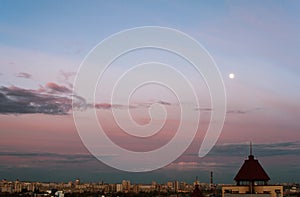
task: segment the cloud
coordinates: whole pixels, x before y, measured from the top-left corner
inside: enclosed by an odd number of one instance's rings
[[[61,70],[60,69],[60,74],[58,78],[58,81],[68,85],[68,87],[73,88],[73,79],[76,75],[76,72],[68,72]]]
[[[141,103],[137,103],[135,107],[138,107],[149,108],[152,106],[150,105],[157,104],[163,105],[167,106],[171,106],[173,104],[171,103],[166,101],[160,100],[152,100],[150,101]]]
[[[230,114],[244,114],[250,111],[242,110],[229,110],[225,113]],[[208,108],[195,108],[196,111],[208,112],[212,112],[213,110],[214,109],[210,108],[206,107]]]
[[[229,110],[228,109],[227,114],[243,114],[247,113],[247,111],[239,110]]]
[[[0,89],[0,114],[22,114],[37,113],[58,115],[62,115],[66,114],[71,110],[72,106],[71,98],[66,95],[58,95],[46,93],[43,88],[39,90],[32,90],[19,88],[14,86],[10,87],[5,87],[1,86]],[[61,87],[57,89],[58,92],[67,91]],[[53,91],[56,88],[52,88]]]
[[[221,168],[228,167],[229,164],[227,162],[226,164],[221,162],[215,161],[180,161],[178,162],[174,162],[167,166],[168,169],[185,170],[192,170],[211,171],[212,169],[216,170],[217,168]]]
[[[0,157],[17,157],[18,159],[34,161],[36,164],[36,162],[41,163],[47,163],[50,161],[54,163],[83,163],[91,161],[94,161],[95,159],[92,155],[88,154],[61,154],[57,153],[39,152],[41,153],[35,152],[7,152],[4,151],[0,152]]]
[[[36,113],[58,115],[64,115],[69,114],[73,107],[74,109],[85,110],[89,108],[103,109],[103,110],[115,108],[116,109],[135,108],[135,106],[131,105],[114,104],[104,103],[99,103],[95,104],[87,103],[85,99],[82,97],[73,93],[72,90],[63,85],[59,85],[52,82],[50,82],[36,90],[29,89],[25,89],[14,86],[8,87],[0,86],[0,114],[32,114]],[[73,106],[71,105],[73,100]]]
[[[253,154],[256,156],[260,156],[265,157],[272,156],[293,155],[298,156],[296,155],[300,155],[300,141],[296,141],[292,142],[280,142],[276,143],[258,144],[254,144],[253,147]],[[249,153],[249,142],[244,142],[246,143],[232,144],[228,144],[216,145],[209,154],[211,156],[233,156],[244,157],[248,155]]]
[[[128,106],[125,105],[117,104],[103,103],[98,103],[94,105],[96,109],[105,109],[103,110],[115,108],[116,109],[120,109]]]
[[[210,112],[214,109],[210,108],[206,107],[208,108],[195,108],[196,112],[197,111]]]
[[[166,105],[170,106],[172,104],[169,102],[165,102],[167,101],[158,100],[160,101],[155,102],[162,105]]]
[[[30,79],[32,78],[32,75],[28,73],[22,72],[20,72],[16,74],[16,77]]]
[[[86,110],[87,108],[91,108],[95,107],[91,104],[87,103],[85,99],[82,97],[74,94],[72,95],[73,103],[73,109],[76,108],[74,109]]]
[[[253,109],[245,110],[235,109],[227,110],[227,112],[225,113],[230,114],[244,114],[255,111],[260,110],[260,108],[255,108]],[[196,111],[209,112],[213,111],[213,108],[205,107],[207,108],[195,108]]]
[[[176,169],[196,169],[200,168],[200,163],[192,161],[193,162],[189,161],[181,161],[179,162],[174,162],[167,166],[167,168]]]
[[[49,91],[50,89],[50,92],[57,93],[70,93],[73,91],[68,88],[64,86],[60,85],[57,84],[52,82],[48,82],[46,85],[46,87]]]
[[[165,105],[169,106],[172,105],[171,103],[163,101],[154,101],[156,102],[152,102],[136,103],[131,105],[121,104],[102,103],[97,103],[93,106],[97,109],[107,110],[112,109],[126,109],[131,108],[129,109],[144,108],[150,108],[152,104],[159,103],[157,104]]]
[[[76,75],[76,72],[70,72],[62,71],[61,69],[60,74],[63,76],[64,80],[68,81],[69,79],[70,78]]]
[[[256,107],[256,108],[245,110],[229,110],[228,109],[227,114],[244,114],[257,111],[261,110],[263,108]]]
[[[156,103],[167,106],[171,106],[172,103],[160,100],[157,100],[149,102],[139,103],[131,105],[125,104],[97,103],[87,103],[85,99],[79,95],[76,95],[71,89],[66,86],[62,85],[53,82],[49,82],[44,86],[40,86],[40,88],[35,90],[33,89],[26,89],[14,86],[7,87],[3,86],[0,87],[0,114],[33,114],[38,113],[45,114],[60,115],[64,115],[69,114],[72,109],[81,110],[85,110],[89,108],[93,108],[102,110],[119,109],[149,108],[151,105]]]

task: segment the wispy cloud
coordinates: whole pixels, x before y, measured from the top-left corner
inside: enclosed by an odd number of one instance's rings
[[[32,161],[35,163],[43,163],[47,162],[58,163],[83,163],[91,161],[94,161],[95,159],[92,155],[88,154],[61,154],[57,153],[39,152],[7,152],[3,151],[1,152],[0,153],[0,158],[2,157],[6,157],[17,158],[20,160],[27,160]]]
[[[190,171],[191,170],[211,171],[212,169],[223,168],[225,167],[226,168],[230,166],[230,164],[226,163],[226,164],[216,160],[214,161],[184,161],[174,162],[167,166],[168,169],[186,170]]]
[[[166,105],[170,106],[171,104],[172,103],[168,102],[162,100],[158,100],[156,103],[163,105]]]
[[[66,80],[68,80],[72,77],[76,75],[76,72],[68,72],[61,70],[60,73],[64,78]]]
[[[231,109],[227,110],[227,112],[225,113],[230,114],[244,114],[259,110],[260,110],[260,108],[257,108],[253,109],[244,110],[240,109]],[[196,111],[209,112],[213,111],[215,109],[208,107],[204,107],[202,108],[195,108]]]
[[[59,79],[58,77],[59,82],[61,82],[67,85],[69,86],[67,87],[73,88],[73,82],[72,84],[73,79],[76,75],[76,72],[68,71],[69,72],[61,70],[60,73]]]
[[[171,106],[173,104],[171,103],[166,101],[160,100],[156,100],[154,101],[142,102],[130,104],[131,105],[125,104],[120,104],[102,103],[97,103],[93,106],[97,109],[99,109],[108,110],[113,108],[116,109],[126,109],[131,108],[129,109],[144,108],[149,108],[154,104],[158,104],[167,106]]]
[[[203,108],[195,108],[196,111],[209,112],[210,112],[214,109],[207,107]]]
[[[70,93],[73,91],[68,88],[62,85],[58,85],[58,84],[52,82],[48,82],[46,85],[46,88],[52,93]]]
[[[228,109],[227,114],[243,114],[247,113],[247,111],[239,110],[229,110]]]
[[[197,169],[201,167],[200,164],[201,163],[196,162],[192,161],[194,162],[188,161],[182,161],[178,162],[174,162],[167,166],[167,168],[174,169],[184,169],[188,170],[193,169]]]
[[[32,75],[28,73],[24,72],[20,72],[16,74],[16,77],[30,79],[32,78]]]
[[[256,108],[252,109],[245,110],[237,109],[231,109],[227,111],[227,114],[244,114],[256,111],[261,110],[261,108]]]
[[[150,105],[156,104],[165,105],[163,106],[168,106],[175,105],[173,104],[170,102],[169,102],[162,100],[151,100],[149,101],[140,103],[136,103],[135,106],[138,107],[143,107],[148,108],[152,106]]]
[[[108,110],[113,108],[116,109],[120,109],[131,108],[135,108],[135,106],[131,105],[114,104],[106,103],[97,103],[93,106],[97,109],[101,109]]]

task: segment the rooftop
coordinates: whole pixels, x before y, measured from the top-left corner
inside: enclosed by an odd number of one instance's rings
[[[239,183],[241,181],[248,181],[252,182],[255,181],[262,181],[266,182],[270,180],[269,176],[267,174],[263,168],[260,164],[257,159],[254,159],[254,157],[252,154],[252,144],[250,144],[250,155],[249,155],[247,160],[244,161],[244,163],[238,172],[234,179],[236,181]]]

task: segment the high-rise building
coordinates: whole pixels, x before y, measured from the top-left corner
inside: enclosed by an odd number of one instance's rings
[[[178,181],[174,181],[174,191],[177,192],[179,191],[179,182]]]
[[[74,184],[76,185],[74,186],[80,185],[80,179],[78,178],[76,179]]]
[[[127,192],[125,193],[130,192],[131,185],[129,180],[123,180],[122,182],[122,186],[123,192]]]
[[[122,192],[123,189],[122,184],[116,184],[116,192]]]

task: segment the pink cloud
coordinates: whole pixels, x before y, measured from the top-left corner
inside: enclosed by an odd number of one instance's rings
[[[63,93],[70,93],[73,91],[68,88],[62,85],[58,85],[58,84],[52,82],[48,82],[46,85],[46,88],[50,89],[50,91],[58,93],[60,92]]]

